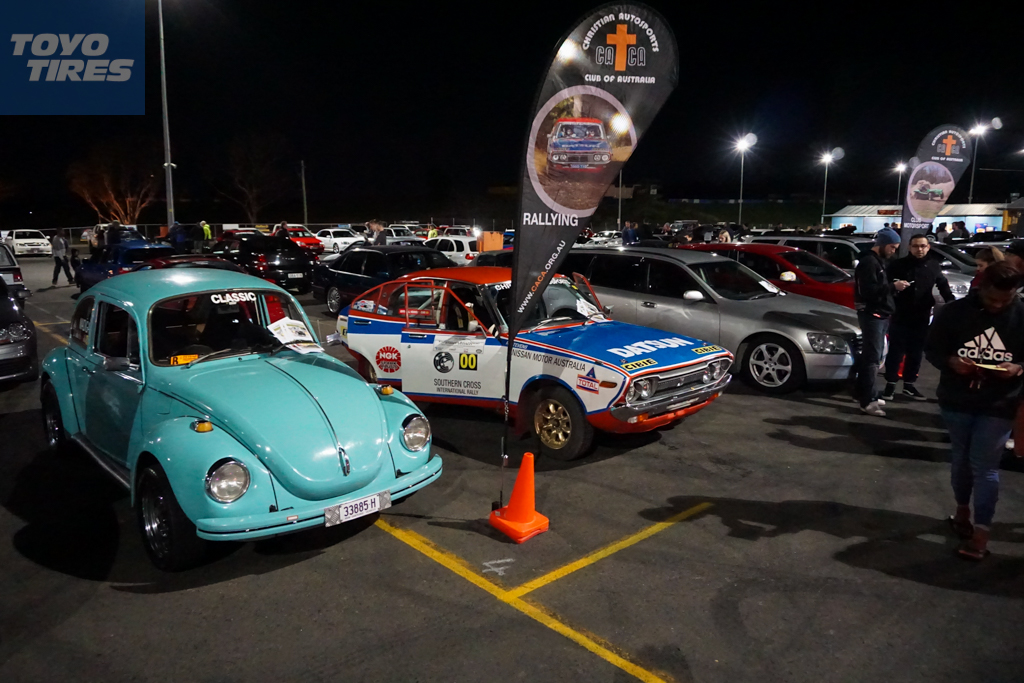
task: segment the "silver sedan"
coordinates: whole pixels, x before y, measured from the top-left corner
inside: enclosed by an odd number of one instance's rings
[[[620,248],[572,249],[562,271],[586,274],[603,305],[611,307],[614,319],[703,339],[731,350],[739,361],[734,366],[746,382],[767,393],[783,393],[797,389],[809,380],[843,380],[848,377],[862,338],[854,310],[815,299],[782,292],[770,282],[735,261],[702,251]]]

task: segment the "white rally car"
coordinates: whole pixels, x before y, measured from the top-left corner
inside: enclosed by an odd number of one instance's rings
[[[586,279],[557,276],[545,290],[535,314],[514,341],[510,404],[519,432],[531,431],[540,438],[542,453],[566,461],[586,454],[596,429],[617,433],[649,431],[672,423],[705,407],[720,395],[730,381],[731,352],[703,341],[606,319]],[[416,401],[454,403],[503,411],[504,379],[508,341],[506,324],[511,272],[507,267],[442,268],[410,274],[365,292],[340,312],[337,325],[338,336],[357,360],[360,372],[366,379],[395,386]]]

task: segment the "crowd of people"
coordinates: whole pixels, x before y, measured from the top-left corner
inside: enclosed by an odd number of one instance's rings
[[[853,390],[863,413],[884,418],[886,401],[894,400],[898,382],[902,381],[902,396],[915,400],[927,399],[915,386],[922,361],[926,359],[941,372],[936,398],[950,436],[952,456],[951,481],[956,507],[948,522],[963,541],[958,553],[970,559],[981,559],[988,554],[989,531],[998,498],[1000,460],[1018,420],[1024,427],[1024,410],[1020,410],[1024,354],[1024,304],[1019,293],[1024,280],[1024,240],[1013,241],[1004,253],[994,248],[982,252],[977,275],[966,298],[955,300],[937,263],[927,257],[931,242],[924,233],[910,237],[906,256],[894,258],[901,245],[901,236],[890,227],[877,233],[873,247],[858,263],[855,273],[855,303],[863,337]],[[885,387],[879,395],[875,382],[888,334],[889,348],[885,364]],[[936,286],[946,303],[932,319]],[[1024,446],[1011,442],[1019,455],[1024,455]]]

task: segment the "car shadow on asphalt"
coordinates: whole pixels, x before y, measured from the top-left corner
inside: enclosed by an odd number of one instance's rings
[[[680,496],[669,499],[668,506],[644,510],[639,514],[648,521],[659,522],[701,503],[711,503],[710,507],[693,518],[718,517],[727,528],[729,537],[753,542],[806,531],[815,531],[855,542],[832,556],[836,560],[852,567],[880,572],[889,576],[945,589],[997,596],[1024,599],[1024,584],[1019,580],[1024,568],[1024,557],[998,554],[999,542],[1024,543],[1024,525],[1017,523],[995,522],[991,529],[995,552],[980,563],[959,558],[954,551],[961,541],[952,534],[946,521],[916,514],[861,507],[825,501],[794,500],[777,502],[722,498]]]
[[[445,404],[429,404],[424,411],[431,423],[434,444],[447,451],[489,465],[499,466],[501,462],[501,442],[504,431],[503,417],[485,409]],[[560,461],[541,453],[539,439],[529,435],[518,435],[510,429],[508,444],[508,468],[519,468],[524,453],[529,452],[535,454],[535,471],[540,472],[569,470],[619,456],[639,448],[647,446],[661,439],[660,430],[636,434],[614,434],[599,432],[595,435],[594,445],[584,457],[571,461]]]

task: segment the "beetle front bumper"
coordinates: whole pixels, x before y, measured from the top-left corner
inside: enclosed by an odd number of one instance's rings
[[[271,513],[230,518],[209,518],[196,520],[197,536],[209,540],[245,541],[270,537],[325,525],[324,513],[326,508],[389,490],[392,501],[405,497],[437,480],[442,472],[442,459],[435,455],[426,464],[414,471],[392,480],[389,486],[381,488],[372,486],[332,499],[312,502],[300,508],[293,508]]]

